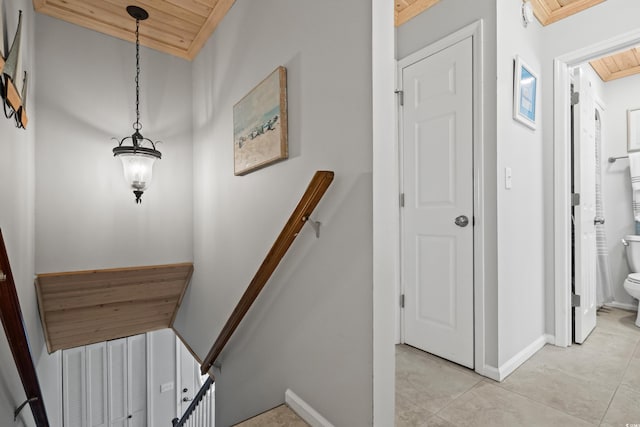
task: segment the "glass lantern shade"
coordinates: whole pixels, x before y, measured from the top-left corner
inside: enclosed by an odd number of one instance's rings
[[[139,191],[144,192],[148,187],[152,178],[153,167],[156,157],[138,153],[134,154],[123,154],[119,155],[123,165],[124,175],[126,181],[134,191]]]
[[[141,203],[141,197],[143,193],[149,186],[151,182],[153,173],[153,167],[155,160],[161,158],[161,153],[155,149],[154,143],[150,143],[153,148],[141,147],[137,141],[144,141],[144,138],[125,138],[118,147],[113,149],[114,155],[120,158],[122,162],[125,180],[132,190],[136,198],[136,204]],[[127,139],[132,139],[134,146],[123,146],[122,143]]]

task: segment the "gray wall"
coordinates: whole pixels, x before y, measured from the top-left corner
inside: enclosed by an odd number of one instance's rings
[[[499,346],[499,365],[508,367],[520,362],[521,352],[526,349],[535,350],[544,344],[545,292],[545,256],[544,187],[543,182],[548,173],[545,169],[543,160],[544,144],[542,128],[553,124],[541,119],[542,90],[538,90],[537,113],[537,129],[533,130],[513,119],[513,90],[514,58],[519,55],[533,70],[541,70],[540,56],[542,27],[536,21],[523,28],[521,20],[521,3],[508,0],[497,0],[497,7],[497,169],[498,274],[499,290],[498,298]],[[506,168],[511,168],[513,183],[511,189],[506,189],[504,178]],[[541,78],[538,83],[539,88],[552,83]]]
[[[316,169],[334,170],[337,177],[313,215],[323,223],[320,240],[316,238],[311,228],[304,228],[222,356],[222,371],[216,374],[216,425],[226,426],[283,403],[285,390],[290,388],[335,425],[362,426],[372,424],[372,235],[371,2],[364,0],[327,2],[270,0],[260,1],[238,0],[193,64],[194,124],[194,215],[195,273],[175,326],[201,358],[205,355],[294,208]],[[280,64],[288,69],[289,135],[290,159],[242,177],[233,176],[233,105]]]
[[[36,54],[38,59],[39,85],[36,98],[39,118],[37,129],[39,136],[36,148],[36,273],[183,262],[192,260],[192,157],[190,63],[141,46],[141,119],[143,135],[161,143],[158,147],[164,157],[155,163],[153,180],[138,206],[124,179],[120,160],[113,157],[111,150],[117,143],[111,139],[133,134],[132,124],[135,120],[135,45],[39,14],[36,19]]]
[[[401,59],[414,52],[480,19],[484,19],[484,74],[483,78],[484,96],[484,161],[485,175],[484,179],[485,211],[485,243],[484,247],[485,257],[485,325],[486,331],[485,344],[485,364],[498,368],[498,326],[497,322],[498,286],[497,257],[496,184],[496,0],[446,0],[438,3],[423,13],[412,19],[397,29],[397,58]]]
[[[19,9],[24,11],[22,41],[23,68],[28,71],[32,80],[28,100],[28,113],[31,121],[26,131],[15,128],[12,120],[5,119],[4,115],[0,115],[0,225],[5,241],[33,353],[36,359],[44,344],[41,333],[38,328],[38,319],[32,279],[34,268],[34,149],[35,136],[34,81],[34,59],[33,14],[31,2],[27,0],[0,0],[0,30],[4,35],[2,39],[6,42],[0,49],[3,56],[8,54],[8,46],[12,42],[16,29]],[[25,395],[3,330],[0,335],[0,425],[34,425],[32,417],[27,407],[17,424],[13,420],[13,410],[25,400]]]

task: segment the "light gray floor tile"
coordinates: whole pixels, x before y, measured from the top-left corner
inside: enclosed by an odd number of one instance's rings
[[[236,425],[236,427],[308,427],[308,424],[300,418],[286,405],[281,405],[269,411],[241,423]]]
[[[403,346],[398,346],[396,352],[397,356],[396,371],[396,402],[411,402],[414,407],[422,408],[430,415],[438,411],[482,380],[478,375],[470,371],[455,367],[449,363],[445,363],[423,352]]]
[[[602,418],[615,391],[616,386],[591,381],[568,373],[558,368],[541,363],[526,363],[518,369],[499,386],[564,412],[591,422],[599,422]]]
[[[474,425],[481,426],[512,426],[598,425],[603,418],[609,423],[620,425],[624,417],[635,416],[635,406],[640,407],[640,398],[633,393],[640,393],[640,329],[634,325],[636,313],[617,309],[606,309],[598,312],[597,327],[583,345],[574,345],[568,348],[546,346],[526,362],[502,383],[494,383],[460,366],[407,346],[398,346],[396,353],[397,368],[396,415],[397,426],[422,426],[445,422],[458,426]],[[468,378],[476,382],[473,388],[462,391],[469,385]]]
[[[631,388],[621,385],[618,389],[602,422],[601,426],[606,427],[616,427],[623,426],[640,425],[640,392],[631,389]]]
[[[637,341],[640,340],[640,329],[635,324],[635,320],[637,316],[637,312],[618,309],[606,308],[606,307],[598,311],[597,321],[597,325],[612,332],[628,336],[628,337]]]
[[[483,381],[443,410],[438,413],[439,417],[457,426],[480,426],[485,427],[502,426],[506,427],[519,426],[533,427],[538,426],[544,427],[555,426],[587,426],[594,425],[538,403],[490,383]]]
[[[629,364],[623,377],[622,384],[627,386],[640,393],[640,344],[638,344],[634,355]]]

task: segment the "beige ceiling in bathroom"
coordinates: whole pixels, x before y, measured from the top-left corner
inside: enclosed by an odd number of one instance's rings
[[[590,63],[593,68],[604,82],[622,78],[640,73],[640,47],[634,47],[634,48],[592,61]]]

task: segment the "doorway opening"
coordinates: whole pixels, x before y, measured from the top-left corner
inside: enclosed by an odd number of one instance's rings
[[[595,205],[583,198],[584,189],[572,189],[572,181],[575,185],[580,178],[575,172],[584,167],[583,160],[592,157],[595,161],[595,155],[583,156],[574,152],[571,142],[573,120],[571,116],[572,103],[571,78],[575,86],[585,85],[585,79],[575,75],[572,70],[599,58],[628,49],[640,43],[640,31],[633,32],[554,59],[554,235],[555,263],[554,271],[555,293],[555,344],[564,347],[584,341],[590,332],[590,324],[595,325],[595,311],[597,304],[596,275],[595,271],[596,255],[594,226],[603,221],[602,215],[596,215]],[[599,102],[587,99],[583,106],[591,103],[582,116],[594,124]],[[573,225],[578,227],[582,225],[591,229],[583,234],[593,238],[593,247],[586,251],[581,248],[583,233],[576,228],[574,240]],[[574,132],[576,137],[584,136],[583,129]],[[589,270],[585,270],[585,262],[579,258],[587,259],[586,264],[591,263]],[[603,107],[601,102],[599,114],[602,119]],[[592,178],[595,174],[595,167],[590,171]],[[572,294],[572,284],[576,286]],[[578,163],[572,165],[572,159]]]

